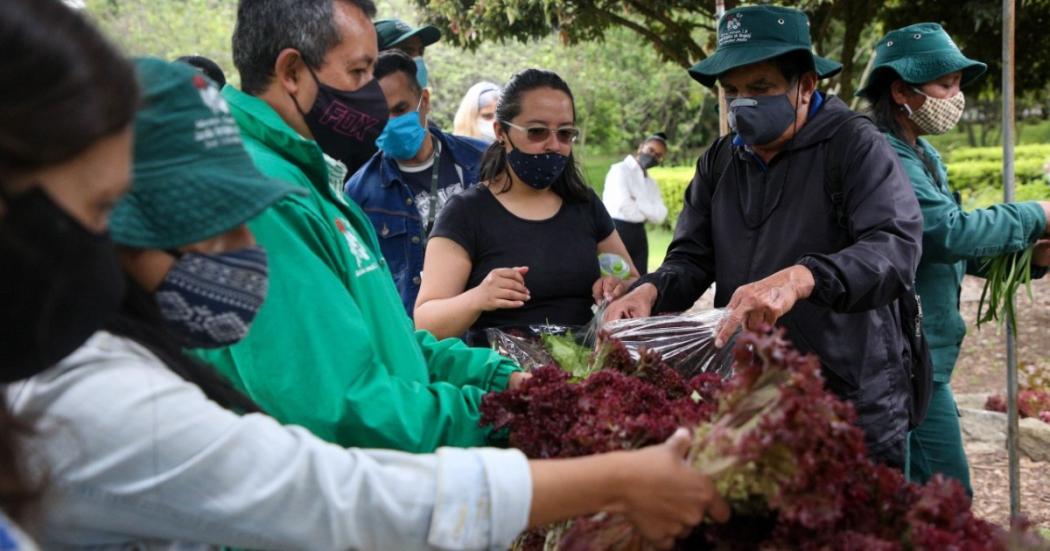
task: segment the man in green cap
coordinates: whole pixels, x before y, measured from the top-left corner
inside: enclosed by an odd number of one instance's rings
[[[489,391],[500,391],[523,376],[516,365],[489,350],[468,348],[457,339],[438,341],[428,332],[416,332],[405,312],[369,217],[341,193],[346,173],[344,166],[325,153],[325,137],[366,134],[376,117],[388,118],[387,103],[371,72],[378,53],[371,18],[375,6],[368,0],[241,0],[233,41],[233,56],[245,91],[226,86],[223,92],[253,160],[262,173],[300,186],[309,196],[288,198],[263,212],[248,227],[270,255],[270,292],[246,339],[234,345],[199,353],[272,415],[284,422],[304,426],[323,438],[347,446],[374,447],[423,452],[442,446],[470,446],[486,444],[488,430],[478,426],[481,397]]]
[[[858,95],[869,100],[876,123],[883,130],[911,181],[924,216],[923,252],[917,273],[916,288],[921,297],[934,372],[930,405],[926,418],[909,436],[909,478],[923,484],[937,472],[958,480],[972,493],[956,406],[950,386],[951,375],[967,328],[958,309],[963,274],[982,275],[984,258],[1019,252],[1038,241],[1034,260],[1040,276],[1050,262],[1050,201],[1003,204],[967,212],[962,209],[959,196],[949,185],[947,170],[934,146],[920,136],[948,133],[958,123],[966,106],[962,88],[973,83],[986,72],[986,64],[967,58],[938,23],[919,23],[889,32],[876,46],[873,67]]]
[[[720,82],[730,107],[731,135],[719,139],[700,157],[666,260],[658,270],[640,279],[632,291],[608,308],[607,317],[643,317],[655,312],[687,310],[713,282],[716,286],[715,305],[728,310],[715,342],[722,347],[739,326],[753,328],[780,323],[799,349],[820,356],[827,387],[842,398],[853,402],[872,458],[903,468],[910,404],[910,344],[904,335],[897,302],[911,285],[920,253],[921,217],[914,195],[889,145],[870,121],[855,114],[839,99],[817,91],[817,80],[837,74],[841,65],[812,54],[807,18],[801,11],[775,6],[756,6],[731,9],[720,22],[716,52],[690,69],[690,75],[708,88]]]
[[[440,30],[433,26],[426,25],[415,29],[400,19],[393,18],[389,19],[377,20],[374,24],[377,36],[379,50],[399,49],[411,57],[417,66],[416,79],[420,86],[424,88],[428,87],[428,71],[423,57],[427,46],[437,42],[441,37]]]

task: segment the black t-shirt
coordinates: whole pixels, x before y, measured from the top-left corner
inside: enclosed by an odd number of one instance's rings
[[[563,202],[562,207],[553,217],[540,221],[525,220],[509,212],[493,195],[486,186],[477,186],[450,199],[438,215],[431,235],[450,239],[465,248],[473,265],[465,288],[475,288],[492,269],[520,266],[530,267],[524,279],[532,298],[521,308],[496,310],[482,314],[472,329],[533,324],[584,325],[592,318],[592,286],[600,276],[597,245],[614,231],[613,223],[602,201],[589,189],[589,201],[584,203]]]

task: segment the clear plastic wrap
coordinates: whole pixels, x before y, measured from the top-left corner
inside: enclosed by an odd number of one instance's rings
[[[602,325],[603,338],[611,338],[621,341],[636,360],[643,348],[660,354],[667,363],[685,377],[691,377],[701,373],[714,372],[728,378],[732,370],[732,350],[738,331],[732,337],[721,349],[714,347],[716,330],[725,316],[725,309],[712,309],[697,312],[617,320]]]
[[[544,335],[564,336],[571,335],[576,342],[581,345],[586,332],[586,328],[545,324],[539,325],[522,326],[485,329],[485,334],[492,348],[500,354],[516,361],[524,369],[528,371],[547,365],[556,360],[544,344],[543,339]]]

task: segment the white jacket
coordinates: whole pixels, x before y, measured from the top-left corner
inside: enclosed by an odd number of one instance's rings
[[[612,165],[606,177],[603,195],[603,201],[612,218],[633,223],[646,222],[654,224],[662,224],[667,216],[667,209],[663,201],[658,184],[651,178],[646,175],[633,155],[628,155],[623,161]]]
[[[155,355],[133,341],[101,331],[57,366],[30,379],[9,385],[5,392],[16,416],[36,429],[30,446],[42,456],[35,462],[48,468],[48,483],[40,541],[46,549],[81,548],[197,549],[223,545],[255,549],[505,549],[526,526],[531,499],[531,480],[527,459],[517,450],[444,448],[426,456],[392,451],[346,449],[324,442],[298,426],[283,426],[261,413],[239,416],[208,400],[199,389],[168,370]]]

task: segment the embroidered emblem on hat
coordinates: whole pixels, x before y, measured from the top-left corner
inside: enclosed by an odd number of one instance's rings
[[[725,32],[720,33],[718,37],[718,42],[719,46],[727,44],[748,42],[752,35],[749,29],[742,27],[742,22],[743,14],[738,13],[728,16],[726,21]]]

